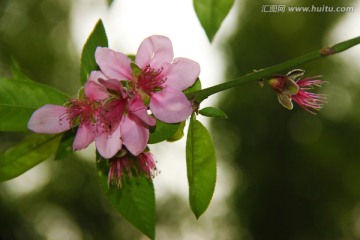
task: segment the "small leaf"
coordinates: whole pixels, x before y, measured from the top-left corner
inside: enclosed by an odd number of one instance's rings
[[[182,121],[184,122],[181,122],[177,130],[171,137],[167,139],[167,141],[172,142],[174,142],[180,140],[184,135],[184,130],[186,123],[186,121]]]
[[[27,171],[36,165],[54,155],[57,149],[59,142],[61,138],[61,135],[46,135],[32,134],[14,146],[10,148],[5,151],[0,153],[0,181],[5,181],[16,177]]]
[[[10,79],[0,78],[0,131],[28,131],[27,127],[27,123],[33,112],[38,108],[46,104],[55,104],[62,105],[68,99],[67,95],[49,86],[31,81],[27,81]]]
[[[223,21],[233,5],[234,0],[193,0],[193,4],[198,18],[202,26],[203,27],[210,42],[212,41],[216,33],[220,27]]]
[[[150,128],[150,135],[148,143],[151,144],[152,144],[164,141],[170,138],[175,134],[178,129],[180,125],[180,123],[166,123],[159,120],[156,120],[156,124],[155,126]]]
[[[111,6],[114,0],[107,0],[107,3],[109,7]]]
[[[87,98],[85,94],[85,90],[84,86],[81,86],[79,90],[78,91],[78,95],[77,93],[78,99],[84,100],[87,99]]]
[[[122,182],[122,187],[118,188],[112,185],[108,189],[107,179],[107,175],[101,175],[100,178],[101,187],[108,199],[121,215],[135,227],[151,239],[155,239],[155,221],[156,217],[155,208],[155,196],[153,183],[145,175],[130,177]],[[107,166],[100,166],[106,164],[106,160],[100,158],[97,162],[99,171],[104,172]]]
[[[224,112],[219,109],[218,109],[214,107],[207,107],[205,108],[204,108],[200,110],[199,109],[199,114],[204,115],[202,116],[212,117],[223,118],[227,119],[228,117]]]
[[[128,54],[127,56],[130,60],[131,59],[132,62],[135,62],[136,55],[132,54]]]
[[[92,70],[97,70],[98,68],[95,58],[95,51],[98,46],[104,47],[108,47],[108,42],[106,34],[105,29],[101,20],[99,20],[87,40],[83,48],[81,56],[80,77],[81,83],[84,84],[87,80]]]
[[[134,63],[130,63],[130,64],[132,71],[132,76],[136,79],[142,72],[141,68],[140,68]]]
[[[201,90],[202,86],[201,87],[201,82],[199,78],[197,78],[195,82],[192,86],[182,92],[185,94],[186,94],[196,91]]]
[[[195,115],[193,114],[190,120],[186,145],[186,153],[187,171],[189,187],[189,199],[191,208],[197,219],[202,215],[208,207],[212,198],[215,187],[216,179],[216,157],[214,147],[210,135],[205,127],[200,122],[195,119]]]

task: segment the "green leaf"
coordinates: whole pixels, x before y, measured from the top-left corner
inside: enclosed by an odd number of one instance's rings
[[[216,33],[220,27],[223,21],[233,5],[234,0],[193,0],[193,4],[198,18],[202,26],[203,27],[210,42],[212,41]]]
[[[61,138],[61,135],[46,135],[32,134],[14,146],[10,148],[5,151],[0,153],[0,181],[5,181],[11,179],[20,175],[41,162],[49,158],[54,155],[58,146],[59,142]]]
[[[97,70],[98,68],[97,64],[95,60],[95,51],[98,46],[104,47],[108,47],[108,42],[106,34],[105,29],[101,20],[99,20],[95,26],[95,27],[90,35],[87,40],[83,48],[81,56],[80,77],[81,83],[84,84],[87,80],[92,70]]]
[[[223,118],[227,119],[228,117],[224,112],[219,109],[218,109],[214,107],[208,107],[204,108],[200,110],[199,111],[200,114],[204,116],[211,117]]]
[[[190,121],[186,145],[186,153],[187,171],[189,187],[189,199],[191,208],[197,219],[202,215],[208,207],[212,198],[215,187],[216,179],[216,156],[211,137],[207,130],[200,122],[196,120],[195,115],[193,114]]]
[[[73,128],[63,133],[55,156],[55,160],[59,160],[64,159],[70,155],[74,153],[73,148],[73,144],[77,130],[77,128]]]
[[[68,99],[67,95],[49,86],[31,81],[27,81],[10,79],[0,78],[0,131],[27,131],[27,123],[33,112],[38,108],[46,104],[55,104],[62,105]]]
[[[139,230],[151,239],[155,239],[155,223],[156,219],[155,204],[155,195],[153,182],[143,175],[130,177],[122,182],[122,187],[118,188],[112,185],[108,188],[106,172],[106,175],[100,175],[100,180],[101,186],[106,196],[111,203],[123,217]],[[107,160],[101,159],[97,161],[98,168],[100,172],[104,172],[106,161]]]
[[[165,123],[159,120],[156,120],[156,124],[155,126],[150,128],[150,135],[148,143],[151,144],[152,144],[164,141],[170,138],[175,134],[178,129],[180,125],[180,123]]]
[[[13,79],[27,81],[32,81],[22,70],[20,66],[16,60],[14,59],[12,59],[11,69],[12,77]]]
[[[202,86],[201,87],[201,82],[199,78],[197,78],[195,82],[192,86],[182,92],[185,94],[186,94],[196,91],[201,90]]]
[[[186,121],[182,121],[184,122],[181,122],[177,130],[171,137],[167,139],[167,141],[172,142],[174,142],[180,140],[184,135],[184,130],[186,123]]]

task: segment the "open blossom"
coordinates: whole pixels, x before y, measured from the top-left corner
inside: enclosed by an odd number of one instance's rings
[[[110,160],[110,166],[108,176],[108,185],[113,184],[120,188],[122,184],[122,180],[125,176],[132,177],[133,173],[137,175],[143,174],[150,179],[154,177],[157,173],[157,169],[155,163],[153,155],[149,152],[143,152],[137,156],[133,156],[125,152],[121,157],[115,157]]]
[[[96,141],[97,148],[102,156],[106,158],[112,158],[121,148],[123,143],[129,151],[134,155],[140,154],[145,148],[149,138],[149,127],[155,125],[156,123],[155,119],[148,115],[146,106],[138,96],[131,98],[128,97],[120,82],[116,80],[104,80],[101,72],[95,71],[91,73],[89,80],[85,86],[85,94],[93,97],[95,101],[103,102],[102,108],[97,115],[98,128],[97,128],[101,141]],[[99,148],[104,149],[111,152],[108,154],[101,154]],[[117,137],[112,137],[114,133]]]
[[[112,158],[125,145],[133,155],[137,155],[144,151],[149,137],[149,126],[154,126],[156,122],[154,118],[150,117],[147,112],[147,108],[139,97],[129,98],[118,80],[102,80],[103,75],[99,72],[95,71],[90,74],[88,82],[84,86],[85,97],[82,99],[73,99],[64,106],[60,106],[48,104],[35,111],[28,122],[28,128],[37,133],[54,134],[64,132],[78,125],[78,128],[73,145],[73,150],[79,150],[85,148],[91,143],[95,141],[97,149],[103,158]]]
[[[95,54],[96,61],[100,68],[102,73],[109,79],[115,79],[120,81],[129,80],[129,86],[133,92],[141,97],[145,103],[149,97],[149,106],[151,111],[157,119],[169,123],[174,123],[186,120],[191,114],[193,110],[191,104],[182,91],[193,85],[200,73],[200,67],[198,63],[192,60],[185,58],[174,58],[172,44],[169,38],[162,36],[151,36],[142,42],[136,54],[135,65],[139,68],[139,72],[133,73],[131,66],[131,61],[126,55],[119,53],[107,48],[98,47]]]
[[[87,147],[95,138],[96,127],[94,122],[96,113],[96,103],[89,99],[71,99],[70,101],[66,106],[62,106],[47,104],[35,111],[28,122],[28,128],[36,133],[55,134],[64,132],[78,125],[78,129],[74,141],[73,146],[74,150],[79,150]]]
[[[285,108],[292,109],[293,107],[292,100],[307,111],[311,113],[315,113],[314,110],[317,111],[321,109],[323,104],[326,103],[326,95],[322,94],[317,94],[309,91],[316,87],[321,87],[325,82],[321,80],[321,76],[317,76],[309,78],[295,80],[302,76],[304,72],[303,70],[293,70],[285,76],[281,75],[276,75],[269,80],[269,85],[277,92],[279,101]]]

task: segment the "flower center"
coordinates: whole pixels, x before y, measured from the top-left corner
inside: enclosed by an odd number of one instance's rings
[[[86,100],[74,99],[70,99],[70,101],[68,104],[66,113],[62,116],[61,115],[60,120],[66,119],[73,126],[77,124],[89,124],[93,122],[94,122],[94,118],[96,110],[96,106],[95,102],[92,101],[87,99]]]
[[[162,74],[163,68],[157,69],[151,68],[148,64],[142,71],[142,72],[138,77],[137,81],[136,86],[140,89],[145,93],[149,95],[154,92],[158,91],[162,89],[162,84],[166,83],[166,78],[163,78],[161,74]]]
[[[99,110],[97,116],[97,125],[98,131],[103,132],[112,132],[117,126],[120,122],[125,108],[125,100],[123,99],[114,99],[113,101],[107,102],[104,103],[99,106]]]

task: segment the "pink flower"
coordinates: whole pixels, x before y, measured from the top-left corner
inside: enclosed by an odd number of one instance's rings
[[[95,140],[98,151],[104,158],[112,158],[122,147],[122,142],[120,132],[120,122],[127,103],[124,99],[115,99],[111,101],[99,101],[99,99],[104,100],[107,95],[104,87],[94,88],[92,83],[99,75],[95,72],[90,75],[89,80],[85,85],[84,89],[85,95],[84,99],[74,99],[65,105],[67,106],[46,105],[35,111],[28,122],[28,128],[37,133],[55,134],[66,131],[78,125],[78,129],[73,144],[73,149],[78,150],[86,148],[91,143]]]
[[[95,54],[97,63],[100,67],[102,73],[109,79],[124,80],[130,80],[129,87],[146,102],[150,97],[150,109],[156,118],[167,123],[174,123],[186,120],[191,114],[193,110],[191,104],[182,91],[193,85],[200,73],[200,67],[198,63],[192,60],[184,58],[177,58],[173,59],[173,51],[172,44],[169,38],[162,36],[151,36],[143,41],[140,46],[137,53],[135,62],[140,72],[133,72],[130,65],[131,61],[126,55],[111,50],[107,48],[98,47]]]
[[[146,107],[137,95],[133,98],[129,98],[122,86],[120,81],[114,80],[105,80],[97,77],[102,77],[100,72],[95,71],[91,73],[89,80],[85,86],[85,95],[93,97],[95,101],[102,102],[102,108],[97,115],[97,126],[98,136],[96,140],[97,149],[102,156],[106,158],[112,158],[122,147],[122,143],[134,155],[140,154],[145,148],[149,138],[149,126],[154,126],[156,123],[155,119],[149,116]]]
[[[38,133],[55,134],[66,131],[78,125],[78,129],[76,135],[73,145],[73,150],[79,150],[85,148],[91,143],[95,141],[97,149],[101,156],[108,159],[116,155],[116,153],[122,149],[123,145],[134,155],[138,155],[144,151],[149,138],[149,126],[155,126],[156,120],[148,115],[146,107],[138,96],[131,98],[128,97],[120,82],[116,80],[104,80],[105,76],[101,72],[95,71],[90,74],[90,76],[84,87],[85,96],[84,99],[72,99],[66,106],[46,105],[35,111],[28,122],[28,128],[33,131]]]
[[[277,92],[279,101],[285,108],[292,109],[293,107],[292,100],[307,111],[314,114],[316,113],[313,110],[319,111],[322,107],[323,103],[326,103],[326,95],[322,94],[318,94],[307,91],[312,90],[315,86],[320,87],[326,82],[320,80],[321,76],[316,76],[311,78],[297,79],[303,75],[305,71],[297,69],[292,71],[291,71],[286,75],[276,75],[272,77],[269,81],[269,85]]]
[[[122,179],[126,177],[132,177],[134,172],[137,176],[143,174],[150,179],[154,178],[157,174],[157,170],[153,156],[150,152],[143,152],[136,157],[129,154],[125,152],[121,157],[116,157],[110,160],[111,161],[108,176],[108,185],[113,184],[120,188],[121,188],[122,184]]]
[[[66,106],[62,106],[47,104],[35,111],[32,115],[28,123],[28,128],[36,133],[53,134],[64,132],[72,128],[78,124],[78,129],[74,140],[73,147],[76,151],[85,148],[93,141],[94,141],[96,129],[94,122],[96,113],[96,103],[89,99],[72,99]]]

